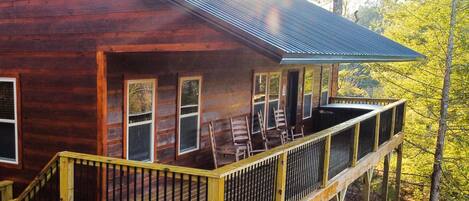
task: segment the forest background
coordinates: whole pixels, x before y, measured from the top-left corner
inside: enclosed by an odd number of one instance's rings
[[[429,200],[430,187],[434,161],[435,146],[439,127],[440,107],[445,70],[446,56],[450,26],[451,0],[343,0],[343,16],[359,24],[396,41],[426,56],[425,60],[413,62],[393,63],[341,64],[339,75],[339,96],[385,98],[403,98],[408,100],[406,121],[402,181],[403,185],[402,200]],[[440,200],[469,200],[469,64],[468,43],[469,21],[469,0],[459,0],[456,8],[457,14],[454,29],[454,49],[451,76],[451,86],[449,93],[448,116],[447,120],[448,128],[446,135],[442,167],[441,190]],[[332,0],[310,0],[325,8],[332,10]],[[375,181],[375,192],[379,192],[379,182]],[[379,180],[380,167],[377,167],[378,176],[375,180]]]

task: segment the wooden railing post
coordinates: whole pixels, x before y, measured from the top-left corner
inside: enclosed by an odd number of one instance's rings
[[[285,152],[281,154],[280,153],[279,158],[277,164],[277,172],[276,195],[276,201],[283,201],[285,200],[286,182],[287,163],[287,159],[288,155],[287,152]]]
[[[390,159],[390,154],[386,154],[384,158],[383,176],[382,185],[382,195],[383,201],[388,201],[389,197],[388,195],[389,189],[389,177]]]
[[[224,199],[224,178],[208,178],[208,200],[211,201],[223,201]]]
[[[375,138],[373,150],[375,153],[378,150],[379,146],[379,142],[380,126],[380,115],[381,117],[380,113],[377,113],[376,117],[375,132]]]
[[[328,180],[329,162],[330,158],[330,154],[331,140],[332,136],[330,135],[328,135],[325,139],[325,147],[324,154],[323,171],[322,186],[323,188],[327,186]]]
[[[4,181],[0,181],[0,201],[11,201],[9,200],[13,199],[13,182],[11,181],[6,180]]]
[[[360,127],[360,123],[358,123],[355,125],[354,132],[353,150],[353,153],[352,162],[351,166],[354,167],[356,166],[358,159],[359,140]]]
[[[396,172],[396,177],[395,184],[396,182],[395,189],[395,199],[396,201],[400,200],[400,196],[401,180],[402,159],[403,153],[403,144],[400,144],[397,149],[396,151],[397,153]]]
[[[397,107],[397,106],[396,106],[392,108],[392,112],[391,125],[391,130],[390,134],[389,139],[391,139],[395,132],[396,115]]]
[[[60,200],[63,201],[73,201],[74,199],[74,194],[73,196],[74,188],[74,161],[71,159],[64,157],[60,157],[59,161],[60,181]]]

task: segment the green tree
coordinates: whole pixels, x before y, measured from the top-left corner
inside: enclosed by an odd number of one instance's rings
[[[435,141],[437,135],[440,116],[440,103],[442,99],[442,89],[445,71],[446,55],[450,26],[451,0],[407,0],[401,1],[385,0],[381,9],[383,20],[381,24],[385,35],[427,56],[426,60],[422,62],[374,64],[369,65],[373,77],[378,80],[383,88],[383,97],[408,98],[408,108],[406,120],[406,150],[404,151],[403,180],[424,184],[426,188],[422,189],[412,189],[414,200],[429,199],[429,190],[433,165]],[[458,13],[454,29],[454,48],[451,78],[451,88],[449,92],[446,144],[444,148],[444,156],[441,164],[442,170],[441,193],[440,200],[469,200],[469,88],[469,67],[468,63],[469,57],[467,39],[469,29],[468,6],[468,0],[460,1],[457,7]]]

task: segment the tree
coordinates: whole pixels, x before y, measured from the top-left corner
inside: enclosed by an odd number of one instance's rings
[[[449,100],[449,96],[451,81],[451,75],[452,63],[454,47],[454,28],[456,23],[457,5],[457,0],[452,0],[451,7],[450,24],[450,28],[449,32],[447,49],[445,67],[445,73],[442,92],[442,97],[440,107],[440,111],[439,126],[434,157],[434,162],[430,194],[430,200],[435,201],[439,200],[440,190],[440,181],[442,172],[442,168],[441,164],[443,159],[445,139],[445,137],[447,130],[448,112]]]

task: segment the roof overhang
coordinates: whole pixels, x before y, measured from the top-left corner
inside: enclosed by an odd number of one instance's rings
[[[350,21],[321,8],[306,0],[232,0],[228,1],[220,0],[170,0],[195,15],[231,34],[248,45],[254,47],[280,64],[358,63],[373,62],[400,62],[420,60],[425,59],[425,56],[402,45]]]

